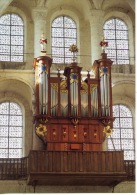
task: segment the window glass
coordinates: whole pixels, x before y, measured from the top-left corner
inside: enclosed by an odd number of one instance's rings
[[[22,19],[17,15],[15,14],[7,14],[0,17],[0,61],[6,61],[19,62],[23,62],[24,44],[24,28]]]
[[[113,108],[113,115],[115,119],[113,125],[113,131],[112,135],[108,137],[108,150],[124,150],[124,159],[127,160],[135,160],[135,151],[134,134],[133,125],[132,114],[128,107],[127,107],[124,105],[114,105]]]
[[[22,125],[23,121],[22,111],[19,105],[15,103],[11,102],[4,102],[0,104],[0,158],[21,158],[22,156],[22,150],[23,124]]]
[[[108,56],[113,62],[113,64],[129,64],[129,54],[128,37],[128,30],[127,26],[122,20],[115,18],[113,19],[111,19],[105,22],[104,27],[104,36],[106,41],[108,41],[108,46],[105,50],[108,55]]]
[[[77,31],[75,22],[70,18],[66,16],[61,16],[53,20],[52,25],[52,53],[53,63],[70,63],[72,58],[72,54],[69,50],[70,45],[75,44],[76,46],[77,38]]]

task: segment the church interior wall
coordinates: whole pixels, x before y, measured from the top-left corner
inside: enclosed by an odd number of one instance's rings
[[[23,153],[26,157],[31,149],[39,148],[43,148],[43,144],[36,136],[33,130],[33,115],[35,111],[35,86],[33,62],[34,54],[35,47],[34,40],[35,35],[34,28],[35,19],[33,16],[33,9],[46,9],[46,20],[44,26],[46,36],[48,40],[47,49],[47,54],[51,55],[51,24],[54,18],[60,15],[68,15],[77,22],[77,45],[79,49],[78,60],[79,65],[82,66],[84,71],[90,70],[92,65],[92,50],[91,45],[92,41],[91,32],[92,28],[90,18],[91,20],[91,11],[98,8],[102,9],[104,13],[103,22],[112,17],[118,17],[124,20],[128,27],[129,31],[129,41],[130,63],[129,65],[116,65],[112,67],[112,80],[113,104],[123,104],[128,106],[132,112],[134,125],[135,127],[135,37],[134,10],[128,5],[127,1],[123,1],[108,0],[100,1],[101,3],[90,0],[79,0],[78,4],[76,0],[51,0],[43,1],[13,0],[11,4],[4,10],[2,14],[11,13],[19,14],[23,20],[24,24],[24,62],[20,63],[8,62],[0,62],[0,103],[4,101],[15,101],[20,105],[23,111],[24,119],[24,149]],[[36,186],[35,193],[82,193],[111,193],[114,188],[107,186],[103,187],[99,186],[60,186]],[[0,181],[0,193],[34,193],[34,189],[33,186],[27,186],[26,181]],[[125,193],[131,192],[135,192],[135,182],[125,182],[120,184],[116,187],[114,192],[121,192]],[[58,66],[53,63],[52,70],[57,70]],[[65,66],[62,64],[57,65],[62,68]],[[102,35],[99,31],[100,39],[102,39]],[[40,146],[34,144],[36,139],[36,143]],[[125,8],[121,7],[125,4]],[[107,148],[105,144],[103,148]]]

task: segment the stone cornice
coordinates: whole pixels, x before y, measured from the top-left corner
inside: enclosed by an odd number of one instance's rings
[[[25,62],[14,62],[4,61],[0,61],[0,69],[21,69],[21,70],[25,69],[26,62],[25,64]]]
[[[129,65],[123,64],[125,65],[112,65],[112,73],[121,73],[124,74],[122,73],[127,74],[135,74],[135,66],[133,65]]]

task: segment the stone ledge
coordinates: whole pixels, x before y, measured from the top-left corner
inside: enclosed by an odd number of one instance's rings
[[[4,61],[0,61],[0,69],[19,69],[24,70],[25,68],[26,62],[12,62]]]
[[[123,64],[119,65],[112,65],[112,73],[121,73],[130,74],[134,74],[135,72],[135,66],[133,65],[124,65],[126,64],[122,65]]]

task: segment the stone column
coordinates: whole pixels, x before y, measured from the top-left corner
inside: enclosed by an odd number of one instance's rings
[[[104,11],[100,10],[91,10],[90,22],[91,30],[91,47],[92,61],[92,65],[94,61],[100,59],[101,57],[102,50],[100,44],[101,39],[102,41],[103,35],[103,24],[104,20],[103,22]]]
[[[44,37],[46,38],[46,19],[47,11],[46,7],[43,6],[42,8],[41,4],[39,7],[37,4],[37,7],[33,9],[34,28],[34,58],[39,57],[42,49],[39,42],[42,34],[44,33]],[[44,147],[43,141],[39,139],[35,132],[35,125],[33,125],[33,150],[42,150]]]
[[[39,56],[40,56],[40,51],[42,50],[40,45],[39,41],[41,37],[42,33],[44,33],[44,37],[46,38],[46,21],[47,9],[45,8],[36,8],[34,9],[33,10],[34,26],[34,56],[35,58]]]

